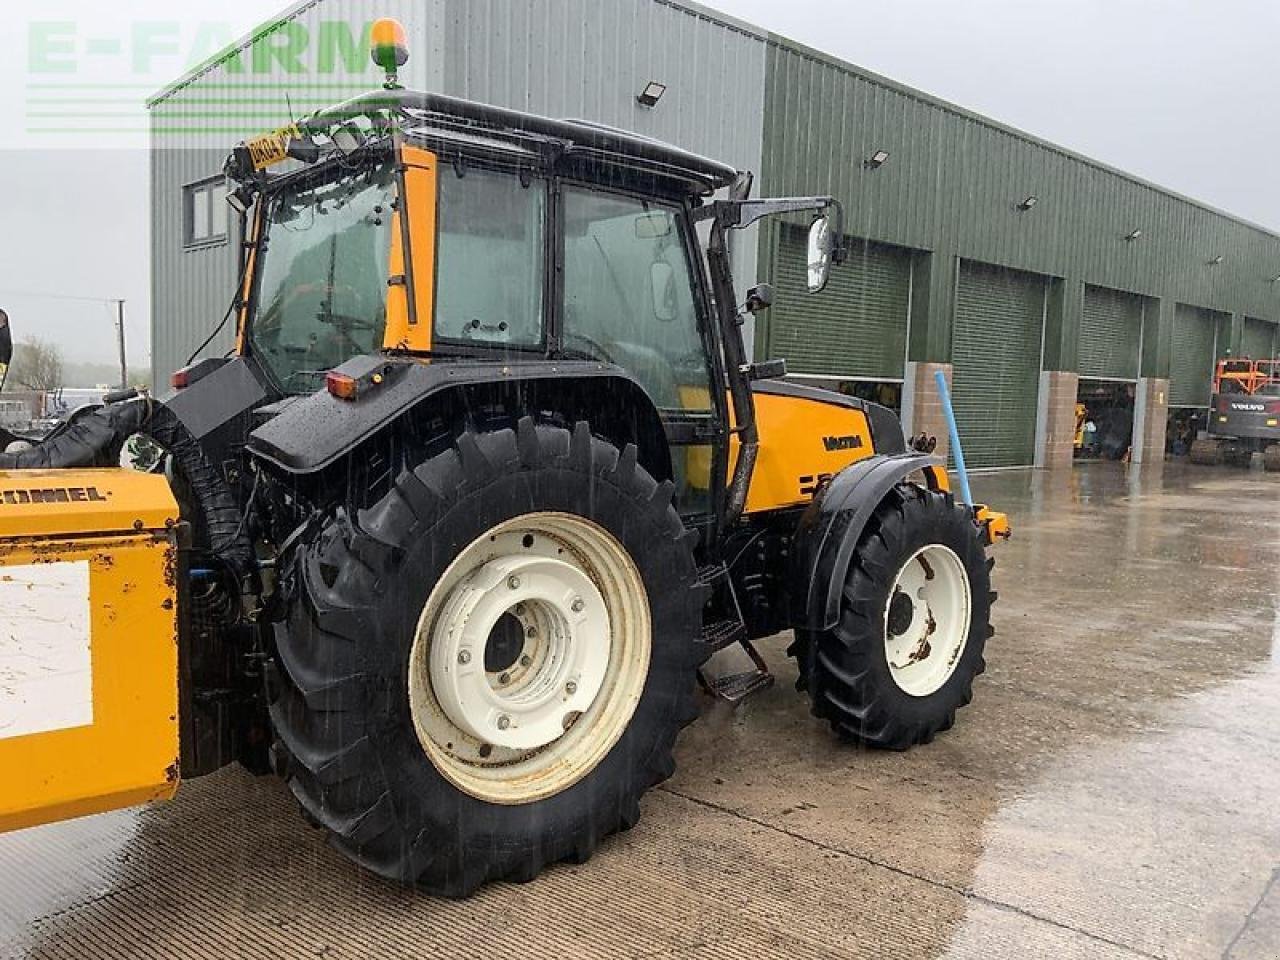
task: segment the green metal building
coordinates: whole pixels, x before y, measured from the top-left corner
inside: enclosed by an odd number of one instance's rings
[[[257,133],[262,122],[232,105],[216,138],[174,134],[207,93],[231,103],[240,84],[279,83],[300,107],[332,97],[336,78],[354,85],[374,80],[358,63],[347,78],[306,69],[279,76],[229,70],[237,53],[254,52],[241,63],[276,65],[257,53],[281,29],[322,34],[326,24],[345,23],[353,37],[379,14],[406,19],[416,58],[411,84],[552,116],[574,116],[637,130],[757,171],[758,194],[834,193],[846,204],[851,257],[820,296],[804,294],[803,224],[770,224],[734,253],[741,280],[768,280],[776,286],[775,305],[756,322],[757,356],[788,358],[791,373],[842,389],[880,391],[898,405],[911,429],[943,433],[933,375],[938,369],[950,378],[969,460],[977,466],[1069,465],[1079,382],[1120,385],[1133,400],[1133,459],[1163,458],[1168,415],[1207,406],[1214,358],[1224,353],[1270,355],[1280,349],[1280,236],[1041,140],[687,0],[303,0],[221,58],[171,85],[151,101],[153,140],[154,350],[161,379],[200,339],[234,281],[234,241],[193,234],[189,221],[229,145],[228,125]],[[652,79],[668,88],[653,108],[636,104],[636,94]]]

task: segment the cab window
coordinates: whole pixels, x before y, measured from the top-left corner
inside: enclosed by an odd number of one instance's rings
[[[434,341],[490,347],[533,347],[543,343],[545,251],[544,244],[546,181],[476,168],[466,168],[461,176],[446,166],[442,170],[438,211],[438,244]]]
[[[252,347],[285,392],[311,392],[324,373],[355,355],[371,353],[381,347],[386,317],[386,297],[391,215],[395,200],[394,172],[387,164],[316,184],[303,181],[285,188],[270,201],[267,211],[267,234],[260,253],[258,308],[250,332]]]
[[[572,186],[564,189],[564,290],[563,349],[571,355],[584,355],[618,365],[639,380],[662,413],[711,413],[710,370],[698,322],[693,280],[676,208],[634,198]]]

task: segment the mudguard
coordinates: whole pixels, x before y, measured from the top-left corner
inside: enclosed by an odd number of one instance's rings
[[[793,623],[801,629],[817,631],[832,629],[838,621],[841,593],[861,534],[876,509],[893,487],[910,474],[926,467],[946,465],[941,458],[929,454],[905,453],[892,455],[876,455],[857,462],[844,469],[817,493],[798,525],[794,545],[796,561],[792,568]]]
[[[592,420],[611,418],[629,423],[643,453],[661,451],[669,476],[670,464],[662,423],[654,405],[641,386],[622,369],[602,362],[567,360],[464,360],[432,361],[383,356],[361,356],[348,361],[334,371],[361,384],[354,399],[341,399],[324,390],[283,403],[276,415],[253,431],[246,446],[251,453],[292,474],[310,474],[323,470],[421,404],[458,388],[491,386],[514,392],[530,409],[540,409],[539,398],[548,390],[571,391]],[[647,445],[641,438],[653,438]]]

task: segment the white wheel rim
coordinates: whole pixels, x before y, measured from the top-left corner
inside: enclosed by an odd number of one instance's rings
[[[930,544],[915,552],[900,569],[891,588],[884,615],[886,655],[893,680],[907,694],[917,697],[929,696],[941,688],[953,674],[966,646],[971,622],[971,594],[968,576],[961,560],[953,550],[943,544]]]
[[[651,629],[647,596],[638,571],[622,545],[599,525],[571,514],[541,513],[517,517],[488,531],[460,552],[433,589],[419,619],[409,661],[409,703],[419,741],[434,766],[460,789],[481,799],[502,804],[528,803],[560,792],[582,779],[607,755],[627,727],[643,692],[651,653]]]

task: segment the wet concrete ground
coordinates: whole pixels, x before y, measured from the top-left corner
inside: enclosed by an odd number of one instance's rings
[[[735,713],[711,703],[680,745],[678,776],[647,798],[642,823],[583,866],[554,868],[532,885],[493,885],[468,902],[441,902],[388,886],[342,861],[302,819],[282,785],[231,771],[187,785],[172,805],[0,836],[0,957],[661,957],[692,956],[1060,958],[1201,957],[1276,960],[1280,952],[1280,476],[1175,466],[1140,477],[1097,463],[1060,478],[1019,472],[979,478],[975,493],[1013,514],[1017,537],[998,552],[997,636],[988,649],[989,668],[954,730],[910,754],[877,754],[838,745],[808,714],[780,637],[764,646],[780,683]]]

